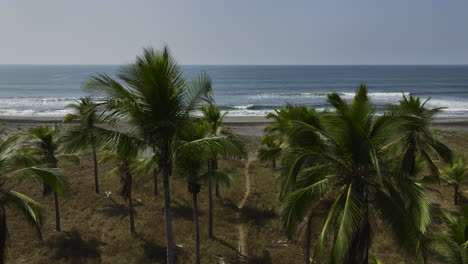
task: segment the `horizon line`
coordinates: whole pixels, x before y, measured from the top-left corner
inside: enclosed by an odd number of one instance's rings
[[[178,64],[181,66],[468,66],[468,63],[441,64],[397,64],[393,63],[389,64],[348,64],[343,64]],[[0,63],[0,66],[119,66],[131,64],[132,63],[112,64],[52,64],[54,63],[38,64],[34,63],[30,64],[6,64]]]

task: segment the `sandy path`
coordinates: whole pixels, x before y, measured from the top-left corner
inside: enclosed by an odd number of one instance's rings
[[[238,207],[239,211],[240,211],[241,211],[247,201],[248,197],[250,194],[250,178],[249,169],[251,162],[255,160],[255,154],[249,153],[248,158],[248,160],[245,166],[245,190],[243,198],[239,204]],[[241,212],[239,212],[238,217],[239,221],[238,229],[239,233],[239,239],[238,250],[241,255],[246,256],[247,256],[247,234],[246,229],[244,223],[240,222],[242,221],[241,216]]]

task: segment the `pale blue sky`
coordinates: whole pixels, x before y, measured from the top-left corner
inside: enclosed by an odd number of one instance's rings
[[[262,0],[125,0],[0,0],[0,64],[118,64],[131,62],[143,47],[150,46],[158,48],[167,43],[181,64],[468,64],[468,0]]]

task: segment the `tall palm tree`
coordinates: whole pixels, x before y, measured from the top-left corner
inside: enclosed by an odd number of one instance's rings
[[[30,129],[29,134],[30,139],[29,143],[32,144],[30,148],[23,148],[23,152],[25,149],[29,155],[37,156],[44,167],[56,169],[57,168],[58,158],[59,156],[63,157],[65,156],[59,154],[58,152],[60,144],[59,131],[57,127],[52,128],[48,126],[43,125]],[[58,195],[57,191],[54,191],[55,219],[56,217],[56,231],[61,231],[60,211]],[[42,184],[44,184],[44,194],[49,194],[53,187],[49,185],[47,181]],[[66,156],[73,159],[76,157],[70,156]]]
[[[207,122],[195,122],[180,130],[180,140],[176,150],[176,156],[175,167],[179,175],[185,178],[188,184],[188,189],[192,196],[195,236],[195,248],[196,256],[195,263],[200,264],[200,246],[199,217],[197,200],[201,187],[200,181],[205,176],[202,172],[207,161],[212,159],[214,153],[220,156],[245,157],[245,154],[242,148],[239,148],[238,142],[234,141],[228,136],[212,134],[211,128],[211,124]]]
[[[378,216],[391,227],[396,239],[411,256],[426,259],[428,247],[427,228],[430,222],[429,203],[422,186],[414,177],[410,177],[390,168],[395,167],[384,151],[398,127],[397,119],[387,113],[380,116],[376,116],[376,111],[367,93],[367,89],[363,84],[357,91],[353,101],[349,104],[336,93],[328,94],[328,101],[336,111],[316,115],[315,124],[308,124],[302,121],[290,122],[288,130],[288,148],[283,151],[281,162],[281,172],[278,176],[278,183],[283,200],[282,216],[285,229],[292,234],[310,210],[327,200],[332,200],[315,248],[314,259],[320,263],[369,263],[369,249],[372,243],[373,225],[374,218]],[[327,245],[332,247],[327,251]]]
[[[164,208],[166,235],[167,257],[167,264],[175,263],[175,257],[172,222],[171,207],[170,182],[174,153],[178,140],[178,130],[185,124],[191,120],[190,116],[194,110],[199,108],[210,87],[207,75],[203,74],[190,81],[184,79],[180,68],[170,54],[166,47],[161,51],[155,51],[151,49],[144,49],[142,56],[138,56],[135,63],[122,67],[117,75],[121,82],[113,79],[107,75],[101,74],[92,77],[82,89],[107,98],[100,103],[105,107],[107,116],[118,119],[129,124],[131,129],[149,146],[157,157],[163,178],[164,198]]]
[[[203,120],[207,125],[212,136],[217,137],[223,137],[227,140],[241,152],[244,154],[240,157],[245,157],[245,152],[243,144],[243,139],[238,135],[229,131],[223,130],[222,122],[227,113],[222,114],[219,108],[210,101],[211,104],[202,108]],[[230,177],[225,173],[218,171],[218,153],[213,152],[211,159],[207,160],[207,172],[206,177],[208,184],[208,238],[214,238],[213,225],[214,227],[213,213],[212,183],[215,182],[215,189],[216,197],[219,197],[219,186],[221,182],[229,185]]]
[[[444,258],[444,263],[453,264],[468,264],[468,207],[465,206],[463,209],[463,214],[457,217],[445,211],[441,211],[444,222],[444,226],[447,233],[437,234],[435,240],[435,248],[437,252]]]
[[[208,106],[202,107],[203,119],[210,125],[211,133],[214,135],[220,135],[223,131],[222,122],[224,118],[228,112],[226,111],[223,115],[218,107],[213,103]],[[217,157],[214,157],[212,161],[212,165],[209,166],[210,171],[210,175],[214,175],[216,170],[218,169],[218,162]],[[215,180],[215,194],[218,199],[220,197],[219,190],[219,182]],[[209,200],[212,201],[211,180],[209,182]]]
[[[130,233],[135,234],[136,232],[134,218],[134,213],[132,197],[132,193],[133,177],[131,167],[136,160],[139,152],[146,147],[144,143],[134,137],[125,134],[123,133],[115,132],[110,134],[112,135],[103,147],[104,151],[100,153],[100,163],[104,163],[112,160],[117,162],[117,165],[107,173],[113,175],[120,177],[121,181],[121,194],[124,200],[128,201],[130,225]]]
[[[7,210],[15,210],[23,215],[27,221],[33,228],[41,239],[41,217],[38,203],[25,195],[5,188],[5,182],[16,178],[20,180],[29,179],[33,179],[40,182],[46,182],[55,192],[62,193],[66,190],[68,184],[60,169],[52,168],[45,168],[33,166],[37,159],[19,151],[20,145],[18,140],[19,136],[13,136],[4,140],[0,140],[0,228],[0,264],[5,263],[5,251],[7,244],[8,229],[7,226]]]
[[[74,152],[88,148],[91,148],[93,157],[94,171],[95,192],[99,195],[99,182],[98,169],[97,148],[99,145],[100,140],[99,133],[99,129],[96,125],[102,122],[98,113],[98,105],[89,97],[83,97],[75,104],[70,104],[68,107],[74,111],[64,116],[63,122],[79,121],[81,125],[74,126],[67,130],[64,136],[64,141],[63,148],[67,151]]]
[[[460,203],[461,197],[460,191],[460,187],[464,179],[468,174],[468,164],[467,166],[462,157],[458,157],[460,158],[455,159],[452,165],[444,168],[440,170],[442,178],[451,185],[453,186],[454,190],[454,204],[457,205]]]
[[[443,108],[434,108],[430,109],[426,108],[426,104],[430,99],[423,101],[419,98],[411,96],[408,97],[403,94],[403,98],[398,105],[391,108],[391,114],[400,120],[401,124],[399,127],[399,136],[391,145],[397,144],[399,148],[396,152],[403,153],[404,157],[401,161],[401,171],[413,176],[416,171],[417,160],[421,159],[426,161],[434,175],[438,175],[438,169],[432,157],[436,157],[446,162],[451,163],[453,158],[453,152],[444,144],[437,140],[430,126],[434,118]]]

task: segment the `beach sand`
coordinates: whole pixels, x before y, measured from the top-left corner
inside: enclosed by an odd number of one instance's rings
[[[269,124],[269,120],[262,116],[228,116],[223,120],[226,127],[231,129],[235,132],[245,136],[260,137],[263,135],[265,127]],[[14,133],[14,131],[26,131],[33,127],[44,124],[52,125],[61,123],[61,118],[55,117],[43,117],[39,116],[23,117],[15,117],[11,116],[5,117],[0,117],[0,123],[4,123],[4,131],[9,134]],[[448,130],[459,132],[468,132],[468,118],[437,118],[434,122],[433,126],[435,129]],[[63,125],[67,126],[70,124],[65,124]]]

